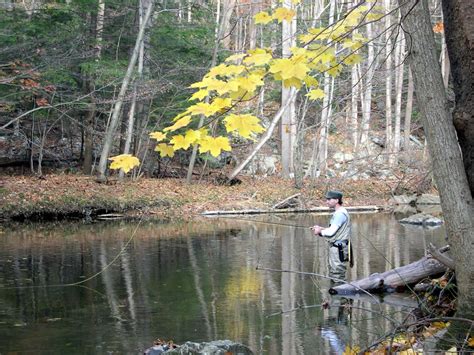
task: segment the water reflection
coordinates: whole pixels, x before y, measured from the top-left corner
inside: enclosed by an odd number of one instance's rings
[[[282,273],[257,270],[263,268],[310,272],[327,275],[327,246],[324,240],[314,237],[308,227],[315,224],[324,224],[328,217],[319,215],[280,215],[222,219],[211,219],[190,223],[163,224],[151,223],[105,223],[86,225],[67,223],[4,228],[0,238],[0,352],[21,352],[54,353],[69,352],[134,354],[148,347],[155,338],[172,339],[176,342],[230,339],[247,344],[257,353],[288,354],[323,353],[339,353],[345,346],[354,344],[364,346],[405,317],[403,306],[415,304],[413,300],[394,295],[386,296],[385,301],[358,296],[349,301],[329,297],[327,290],[331,287],[329,280],[291,272]],[[423,256],[423,246],[430,242],[440,245],[444,242],[444,230],[406,229],[390,215],[353,215],[353,237],[355,264],[349,272],[349,278],[354,279],[411,262]],[[80,286],[68,287],[53,286],[75,283],[97,273],[96,277]],[[113,264],[109,265],[133,235],[131,242]],[[351,302],[353,307],[349,309],[344,302]]]

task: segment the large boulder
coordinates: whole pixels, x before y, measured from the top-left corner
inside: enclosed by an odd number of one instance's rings
[[[440,197],[437,195],[427,194],[423,194],[417,198],[416,203],[418,205],[436,205],[440,204]]]
[[[203,355],[225,355],[229,354],[238,355],[253,355],[253,352],[245,345],[228,340],[215,340],[217,341],[199,343],[191,342],[187,342],[175,349],[169,350],[165,352],[165,354],[188,355],[202,354]]]
[[[412,194],[414,195],[400,195],[394,196],[390,199],[389,203],[393,205],[414,205],[416,201],[416,195]]]
[[[424,226],[438,226],[444,223],[441,219],[440,219],[427,214],[421,213],[420,213],[401,219],[399,222],[403,224],[408,224]]]

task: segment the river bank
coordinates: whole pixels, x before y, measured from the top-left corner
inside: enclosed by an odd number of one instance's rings
[[[87,218],[109,213],[121,213],[131,217],[139,215],[145,215],[162,219],[188,219],[209,210],[270,209],[275,204],[293,194],[300,193],[300,205],[305,208],[324,206],[324,192],[329,189],[338,189],[344,192],[346,206],[378,205],[385,205],[391,196],[392,189],[396,182],[373,180],[358,181],[335,179],[319,179],[315,181],[305,181],[300,188],[296,188],[293,180],[286,180],[274,177],[261,178],[241,177],[241,183],[233,186],[222,186],[213,181],[203,181],[187,184],[183,179],[146,179],[117,181],[113,180],[106,184],[99,184],[91,176],[73,175],[46,175],[40,179],[32,176],[0,176],[0,220],[6,221],[11,220],[22,221]]]

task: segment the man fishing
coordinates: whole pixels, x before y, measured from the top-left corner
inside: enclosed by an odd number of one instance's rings
[[[325,237],[329,244],[328,260],[329,272],[330,277],[340,280],[345,280],[348,260],[351,267],[353,265],[350,241],[351,231],[351,224],[350,217],[347,210],[342,205],[342,200],[343,194],[338,191],[328,191],[325,196],[327,206],[335,210],[330,221],[329,227],[324,227],[316,225],[311,228],[316,236]],[[341,283],[341,281],[331,280],[336,283]]]

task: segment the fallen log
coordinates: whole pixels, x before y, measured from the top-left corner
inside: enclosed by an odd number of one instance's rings
[[[301,203],[300,199],[301,193],[297,193],[297,194],[292,195],[284,199],[273,206],[272,209],[278,209],[293,208],[299,206]]]
[[[366,278],[352,282],[336,286],[330,289],[329,293],[333,295],[337,294],[340,295],[360,293],[363,290],[371,292],[386,292],[395,290],[415,284],[425,278],[443,273],[448,269],[445,265],[434,258],[430,255],[424,257],[417,261],[407,265],[390,270],[380,274],[378,273],[373,274]],[[446,251],[446,248],[441,248],[440,252]]]
[[[327,207],[314,207],[312,208],[299,208],[277,209],[257,209],[235,210],[227,210],[205,211],[200,214],[206,216],[223,215],[240,215],[265,214],[288,213],[330,213],[334,211]],[[379,212],[387,209],[387,206],[347,206],[346,208],[348,211],[360,213],[367,212],[371,213],[374,212]]]

